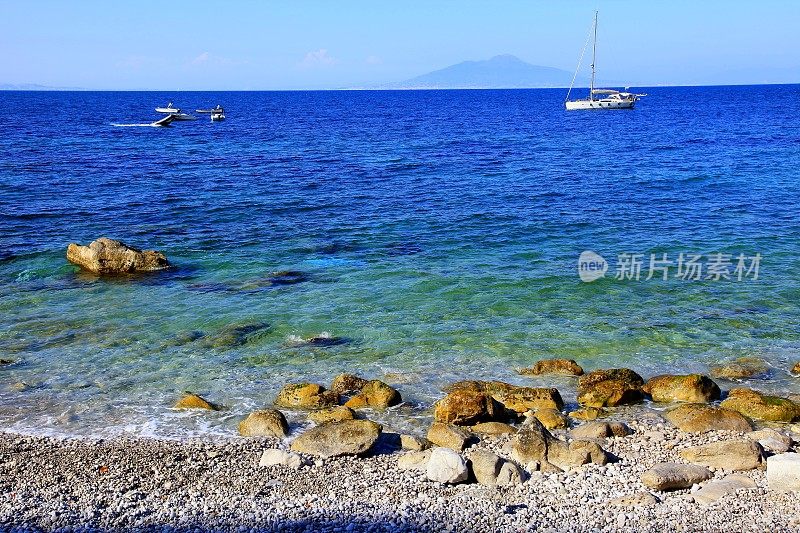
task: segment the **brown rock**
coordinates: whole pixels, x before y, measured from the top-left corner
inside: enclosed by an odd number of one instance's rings
[[[760,445],[752,440],[740,440],[718,441],[703,445],[691,447],[680,451],[679,455],[685,460],[691,463],[713,468],[736,471],[752,470],[763,465],[763,451]]]
[[[676,463],[660,463],[642,474],[641,479],[643,484],[650,489],[662,491],[688,489],[694,485],[711,478],[712,474],[707,468],[696,465],[687,465]]]
[[[500,422],[483,422],[471,426],[470,429],[473,433],[492,435],[496,435],[511,434],[517,431],[514,427],[506,423]]]
[[[733,380],[746,379],[769,374],[769,367],[760,359],[749,357],[742,357],[732,362],[714,366],[712,366],[710,370],[712,377]]]
[[[332,381],[330,390],[339,394],[343,394],[351,392],[360,392],[363,387],[367,384],[368,380],[352,374],[344,373],[336,376]]]
[[[68,246],[67,253],[67,260],[89,271],[100,274],[111,274],[143,272],[162,270],[171,267],[166,257],[160,252],[149,250],[143,251],[129,246],[121,242],[103,237],[94,241],[87,246],[83,246],[73,243]]]
[[[602,439],[612,437],[621,437],[629,435],[633,433],[631,429],[625,424],[621,422],[611,422],[591,421],[580,425],[572,430],[569,434],[576,439]]]
[[[800,375],[800,362],[796,362],[798,363],[795,363],[791,370],[791,373],[796,375]]]
[[[609,415],[609,412],[605,409],[593,407],[584,407],[568,413],[569,417],[580,420],[595,420],[599,418],[603,418]]]
[[[430,448],[431,444],[427,439],[418,437],[413,435],[405,434],[400,434],[400,440],[401,448],[404,450],[417,451],[421,451],[426,450]]]
[[[505,419],[504,409],[496,400],[486,393],[464,389],[456,389],[434,405],[434,417],[436,421],[460,425],[470,425],[482,422],[501,420]]]
[[[597,370],[580,377],[578,385],[578,403],[583,406],[596,407],[615,406],[623,404],[634,403],[641,401],[643,397],[642,391],[643,379],[638,374],[631,370],[622,368],[622,369]]]
[[[398,391],[380,380],[370,380],[362,388],[360,393],[348,400],[345,404],[347,407],[356,408],[368,407],[378,409],[384,409],[388,407],[396,405],[402,402],[402,398]]]
[[[550,408],[546,408],[542,409],[538,409],[531,415],[538,419],[544,426],[547,430],[558,429],[564,429],[568,427],[568,419],[559,410]]]
[[[519,374],[526,375],[558,374],[562,375],[579,376],[584,374],[583,368],[573,360],[569,359],[545,359],[537,362],[530,368],[524,368],[519,370]]]
[[[459,427],[453,425],[440,422],[434,422],[429,429],[427,435],[427,439],[432,443],[438,446],[444,447],[459,451],[464,449],[470,437],[470,433]]]
[[[699,433],[718,430],[723,431],[748,432],[752,430],[752,424],[738,412],[727,409],[700,404],[685,404],[669,411],[664,415],[667,420],[682,431],[693,433]]]
[[[751,389],[743,388],[735,388],[730,391],[728,398],[721,403],[721,407],[736,411],[752,419],[779,422],[792,422],[800,417],[800,405],[785,398],[765,395]]]
[[[706,403],[720,398],[720,390],[716,383],[706,376],[695,374],[689,375],[661,375],[650,379],[643,387],[643,391],[651,396],[654,402],[673,402]]]
[[[535,410],[543,408],[550,408],[559,409],[563,408],[563,401],[557,389],[553,388],[541,388],[517,386],[497,381],[459,381],[446,388],[446,392],[452,392],[456,390],[467,390],[475,392],[480,392],[490,395],[507,409],[519,413],[524,413],[529,410]]]
[[[335,406],[328,408],[319,410],[311,411],[308,416],[309,420],[317,424],[322,424],[328,422],[351,420],[355,419],[355,414],[353,410],[345,406]]]
[[[336,406],[339,402],[339,395],[332,391],[326,390],[322,385],[306,383],[285,385],[278,394],[274,404],[280,407],[300,409],[321,409]]]
[[[288,435],[289,428],[285,417],[280,411],[273,409],[265,409],[250,413],[238,426],[239,433],[243,436],[260,437],[273,437],[282,438]]]
[[[219,410],[218,406],[206,400],[200,396],[192,393],[186,393],[173,407],[177,409],[196,409]]]
[[[291,445],[292,451],[323,457],[329,457],[345,455],[361,455],[369,451],[377,440],[383,428],[378,424],[368,420],[347,420],[339,422],[331,422],[320,425],[306,431],[293,441]]]
[[[529,464],[536,461],[542,466],[542,470],[565,469],[589,463],[604,464],[608,462],[607,454],[600,446],[592,442],[576,440],[569,444],[553,437],[547,429],[535,417],[528,418],[523,426],[512,439],[512,457],[521,464]]]

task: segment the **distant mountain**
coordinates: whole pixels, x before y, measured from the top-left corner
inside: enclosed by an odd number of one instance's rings
[[[0,91],[4,90],[11,91],[81,91],[86,89],[74,87],[57,87],[34,84],[0,84]]]
[[[573,73],[557,68],[529,64],[512,55],[497,55],[489,60],[477,61],[466,61],[398,83],[392,84],[390,88],[417,89],[502,88],[522,88],[569,87]],[[579,78],[576,83],[585,83],[586,78]]]

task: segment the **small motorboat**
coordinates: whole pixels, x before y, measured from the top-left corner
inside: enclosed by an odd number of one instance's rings
[[[169,126],[171,122],[175,121],[175,115],[173,114],[167,114],[166,116],[158,120],[151,123],[150,125],[153,126]]]
[[[180,113],[180,109],[174,107],[172,102],[169,102],[167,106],[165,107],[159,107],[155,108],[155,111],[160,113],[175,114]]]
[[[188,121],[197,120],[197,117],[194,116],[189,114],[183,113],[177,112],[179,113],[171,113],[170,116],[171,116],[175,119],[173,120],[182,121]]]
[[[213,109],[211,111],[211,120],[214,121],[220,121],[225,120],[225,118],[224,109],[219,105],[218,105]]]

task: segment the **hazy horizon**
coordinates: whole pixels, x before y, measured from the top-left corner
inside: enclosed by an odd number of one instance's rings
[[[597,68],[599,77],[632,86],[789,84],[800,82],[800,65],[794,54],[800,43],[794,24],[800,17],[800,3],[776,0],[761,3],[712,1],[698,4],[682,0],[663,5],[643,5],[617,1],[578,1],[567,3],[509,1],[502,6],[443,2],[433,5],[412,1],[401,6],[352,1],[330,4],[316,0],[288,4],[177,2],[164,5],[148,0],[134,6],[110,4],[91,0],[72,6],[49,0],[35,0],[24,5],[0,0],[7,24],[1,38],[0,85],[33,85],[101,90],[332,90],[372,88],[404,82],[465,61],[482,61],[498,55],[513,55],[532,65],[573,71],[587,37],[594,9],[600,9]],[[590,61],[584,57],[584,71]]]

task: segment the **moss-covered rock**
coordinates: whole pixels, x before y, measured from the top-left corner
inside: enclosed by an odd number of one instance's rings
[[[748,419],[738,412],[728,409],[701,404],[685,404],[669,411],[664,415],[667,420],[682,431],[693,433],[700,433],[708,431],[723,431],[748,432],[752,430],[752,425]]]
[[[643,387],[643,391],[651,396],[654,402],[672,402],[705,403],[716,400],[720,398],[720,390],[717,384],[708,377],[700,374],[690,374],[688,375],[662,375],[651,378]]]
[[[643,398],[642,387],[644,383],[642,377],[630,369],[622,368],[618,369],[597,370],[580,377],[578,385],[578,403],[583,406],[594,407],[607,407],[640,402]]]
[[[800,418],[800,405],[788,399],[779,397],[766,395],[748,388],[735,388],[730,391],[728,398],[721,403],[721,407],[736,411],[752,419],[777,422],[792,422]]]
[[[274,402],[276,406],[287,408],[304,409],[322,409],[338,405],[340,397],[337,393],[327,390],[322,385],[307,383],[300,383],[296,384],[287,384],[282,388]]]

